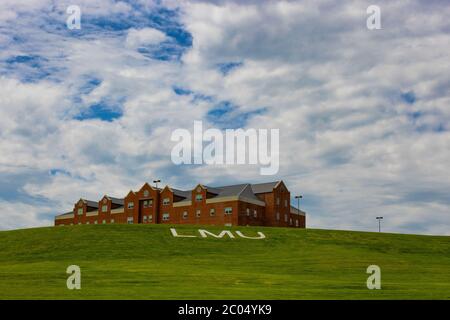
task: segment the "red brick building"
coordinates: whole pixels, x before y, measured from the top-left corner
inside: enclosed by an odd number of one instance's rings
[[[55,217],[55,225],[90,224],[121,223],[160,224],[182,224],[223,225],[227,226],[242,225],[293,227],[305,228],[305,213],[291,206],[290,193],[282,180],[268,183],[252,184],[245,184],[217,187],[210,187],[199,184],[191,190],[183,191],[166,186],[162,189],[157,189],[146,183],[137,191],[131,191],[123,198],[117,198],[105,196],[98,201],[81,199],[75,203],[72,211]]]

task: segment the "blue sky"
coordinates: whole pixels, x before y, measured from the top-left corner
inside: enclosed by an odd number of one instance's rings
[[[199,182],[210,185],[284,179],[293,194],[303,193],[301,207],[307,211],[309,227],[377,231],[376,215],[384,215],[385,231],[430,234],[450,234],[450,180],[447,167],[450,162],[449,103],[450,7],[441,1],[380,1],[383,29],[370,31],[366,27],[368,1],[331,2],[327,1],[143,1],[84,0],[74,1],[31,0],[25,1],[2,0],[0,8],[0,229],[52,225],[53,215],[70,210],[77,198],[99,199],[105,194],[119,197],[153,179],[181,188],[192,188]],[[193,120],[202,120],[206,127],[280,129],[280,172],[274,177],[260,176],[258,166],[174,166],[170,159],[170,133],[177,128],[193,129]],[[78,4],[82,12],[81,31],[66,28],[67,6]]]

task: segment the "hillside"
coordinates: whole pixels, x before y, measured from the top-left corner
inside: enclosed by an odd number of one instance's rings
[[[227,228],[233,230],[241,230],[245,235],[256,236],[256,231],[261,231],[268,237],[263,240],[216,238],[173,238],[167,225],[84,225],[77,226],[52,227],[0,232],[0,299],[95,299],[301,299],[450,299],[450,237],[425,236],[303,229],[248,227]],[[382,274],[382,290],[368,290],[366,286],[366,267],[373,264],[380,265]],[[66,267],[73,264],[81,266],[81,290],[68,290],[66,286]],[[199,234],[196,226],[174,226],[180,234]],[[206,230],[217,233],[224,228],[205,226]]]

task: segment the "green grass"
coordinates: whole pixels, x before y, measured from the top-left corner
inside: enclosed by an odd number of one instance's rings
[[[265,240],[197,238],[173,238],[167,225],[84,225],[30,229],[0,232],[0,299],[450,299],[450,237],[427,236],[305,229],[246,227],[230,228],[248,235],[256,235],[256,231],[262,231],[267,236]],[[380,265],[382,276],[382,290],[368,290],[366,286],[366,268],[371,264]],[[81,267],[81,290],[68,290],[66,286],[66,267],[73,264]],[[180,233],[197,233],[198,226],[175,226]],[[206,226],[206,230],[217,231],[225,228]]]

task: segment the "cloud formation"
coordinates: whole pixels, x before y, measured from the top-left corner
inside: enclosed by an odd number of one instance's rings
[[[192,130],[194,120],[201,120],[210,127],[280,128],[280,173],[272,179],[284,179],[292,193],[305,195],[300,206],[307,211],[309,227],[377,230],[375,216],[384,215],[384,231],[450,235],[450,181],[447,167],[450,162],[450,97],[448,91],[450,83],[450,7],[439,1],[381,1],[382,29],[370,31],[366,27],[366,8],[372,3],[361,1],[338,3],[327,1],[188,1],[140,1],[120,2],[109,0],[77,1],[82,11],[81,30],[68,30],[65,25],[67,1],[5,1],[0,4],[0,229],[49,224],[54,214],[68,211],[79,197],[99,199],[104,193],[119,197],[156,177],[173,186],[190,188],[200,182],[212,185],[266,180],[255,166],[174,166],[170,160],[170,135],[177,127]]]

